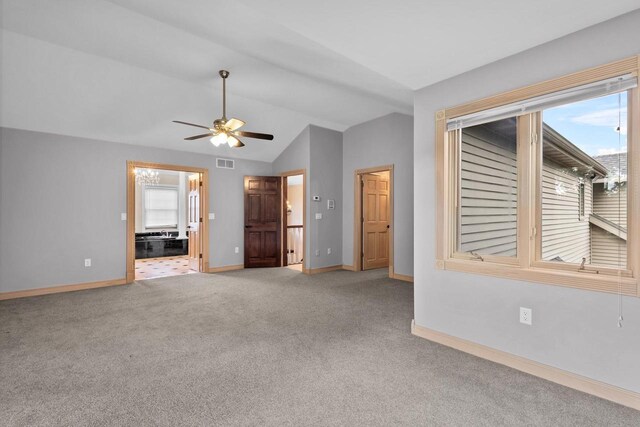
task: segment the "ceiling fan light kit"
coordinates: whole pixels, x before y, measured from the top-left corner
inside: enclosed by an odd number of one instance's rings
[[[172,122],[206,129],[210,132],[185,138],[185,140],[192,140],[210,137],[210,141],[216,148],[226,143],[229,147],[236,148],[244,147],[245,145],[238,137],[244,137],[267,140],[273,140],[273,135],[244,131],[239,130],[246,122],[236,118],[226,119],[226,80],[229,76],[229,72],[225,70],[220,70],[219,74],[223,80],[223,113],[221,118],[217,119],[213,122],[213,127],[204,126],[182,121],[175,120]]]

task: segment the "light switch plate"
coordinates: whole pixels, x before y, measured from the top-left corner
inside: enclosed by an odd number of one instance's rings
[[[321,220],[322,218],[322,213],[316,213],[315,215],[315,219],[317,220]]]
[[[125,213],[121,213],[121,219],[122,221],[126,221],[127,219],[127,214]]]
[[[215,213],[209,213],[208,216],[209,220],[215,220]]]

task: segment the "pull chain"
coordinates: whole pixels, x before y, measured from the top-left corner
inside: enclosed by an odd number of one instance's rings
[[[618,92],[618,125],[617,129],[618,133],[618,142],[619,146],[618,153],[618,224],[622,226],[621,219],[621,203],[622,181],[621,167],[622,131],[621,127],[622,123],[622,93]],[[618,243],[618,262],[619,266],[618,271],[618,319],[617,324],[618,328],[622,328],[624,319],[623,316],[622,293],[621,262],[622,264],[621,255],[621,245]]]

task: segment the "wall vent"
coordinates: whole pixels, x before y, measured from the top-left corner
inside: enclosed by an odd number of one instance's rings
[[[235,161],[230,159],[217,158],[216,161],[216,167],[219,168],[230,169],[234,169],[235,167]]]

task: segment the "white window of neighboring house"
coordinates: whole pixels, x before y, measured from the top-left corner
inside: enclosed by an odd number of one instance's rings
[[[178,223],[178,188],[170,186],[145,186],[144,195],[144,223],[146,229],[172,228],[176,228]]]

